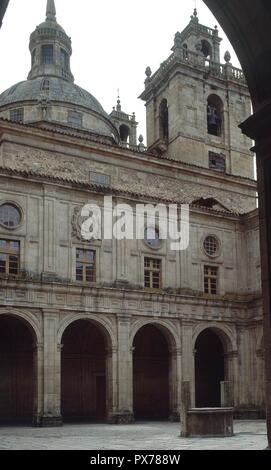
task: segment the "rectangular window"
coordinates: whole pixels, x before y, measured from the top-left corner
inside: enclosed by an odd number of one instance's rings
[[[69,111],[68,114],[68,123],[72,125],[73,126],[78,127],[82,127],[82,114],[79,113],[74,111]]]
[[[60,52],[60,59],[61,65],[63,69],[67,70],[69,65],[68,55],[66,51],[63,49],[61,49]]]
[[[110,176],[101,173],[91,172],[90,173],[90,180],[91,184],[94,184],[104,186],[109,186],[111,181],[110,180]]]
[[[217,267],[209,266],[204,266],[204,290],[205,294],[215,295],[218,294],[218,269]]]
[[[209,154],[209,168],[212,169],[225,173],[226,171],[226,159],[225,155],[221,154],[219,154],[210,151]]]
[[[0,239],[0,274],[4,274],[17,275],[19,274],[20,258],[20,242],[16,241]]]
[[[36,49],[34,49],[32,53],[32,57],[31,55],[32,61],[32,66],[35,65],[36,61]]]
[[[53,64],[53,45],[43,45],[41,51],[41,64],[44,65]]]
[[[76,249],[76,280],[83,282],[96,282],[96,252],[92,250],[80,249]]]
[[[144,261],[144,287],[148,289],[160,289],[161,287],[161,260],[157,259],[149,258],[145,258]]]
[[[50,83],[49,79],[45,79],[42,81],[42,85],[41,87],[42,91],[50,91]]]
[[[10,119],[11,121],[20,122],[24,122],[24,108],[18,108],[16,109],[10,110]]]

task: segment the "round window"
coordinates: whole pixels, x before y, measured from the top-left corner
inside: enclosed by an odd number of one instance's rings
[[[210,256],[215,256],[218,254],[219,248],[219,242],[217,238],[213,236],[209,236],[207,237],[206,237],[203,244],[206,254]]]
[[[160,246],[159,230],[156,228],[146,228],[145,231],[145,241],[149,247],[154,248],[159,248]]]
[[[11,204],[2,204],[0,207],[0,224],[7,228],[14,228],[16,227],[20,224],[21,220],[21,213],[19,209],[13,205]]]

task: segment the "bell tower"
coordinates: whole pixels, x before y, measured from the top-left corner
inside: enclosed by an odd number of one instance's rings
[[[118,96],[117,103],[116,107],[114,107],[110,115],[111,120],[119,131],[120,139],[120,144],[125,147],[137,148],[137,127],[138,123],[136,120],[135,112],[131,115],[124,112],[121,105],[120,96]]]
[[[147,144],[149,151],[159,156],[166,156],[188,163],[226,173],[243,177],[254,178],[254,165],[253,156],[250,151],[251,141],[239,130],[238,125],[251,115],[251,105],[249,91],[242,70],[232,66],[230,52],[225,53],[223,64],[220,60],[220,46],[221,40],[217,26],[211,28],[200,24],[196,8],[186,28],[181,32],[176,32],[171,55],[164,61],[154,74],[148,66],[146,70],[145,89],[140,97],[146,104],[147,136]]]

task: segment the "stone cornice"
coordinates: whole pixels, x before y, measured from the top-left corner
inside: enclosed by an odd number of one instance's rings
[[[2,308],[7,301],[7,305],[11,306],[11,299],[16,304],[30,305],[36,308],[47,308],[49,312],[63,309],[63,305],[67,305],[67,309],[79,308],[85,308],[91,305],[96,308],[96,300],[111,299],[106,308],[109,310],[114,308],[114,300],[119,302],[119,308],[122,309],[126,301],[137,302],[143,302],[145,306],[151,305],[164,304],[168,305],[173,304],[187,306],[200,306],[203,313],[209,308],[214,308],[230,310],[237,310],[257,308],[261,308],[261,298],[259,293],[249,295],[230,295],[222,297],[207,297],[199,292],[190,294],[181,292],[177,293],[168,293],[165,291],[151,292],[136,288],[132,289],[128,287],[125,289],[120,289],[112,287],[98,286],[93,287],[83,284],[68,282],[44,282],[21,279],[0,279],[0,291]],[[255,318],[243,318],[243,313],[240,312],[242,316],[241,321],[255,321]],[[68,295],[70,302],[63,301]],[[191,321],[191,312],[187,316]],[[47,296],[51,299],[49,303]],[[51,300],[54,296],[55,301]]]

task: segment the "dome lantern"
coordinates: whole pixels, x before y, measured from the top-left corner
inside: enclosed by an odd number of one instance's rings
[[[35,31],[31,34],[29,47],[31,55],[31,70],[28,77],[30,80],[38,77],[48,75],[62,78],[73,83],[74,79],[70,69],[70,58],[72,53],[71,40],[67,35],[63,28],[57,23],[56,16],[55,0],[47,0],[46,13],[46,20],[38,26]]]

